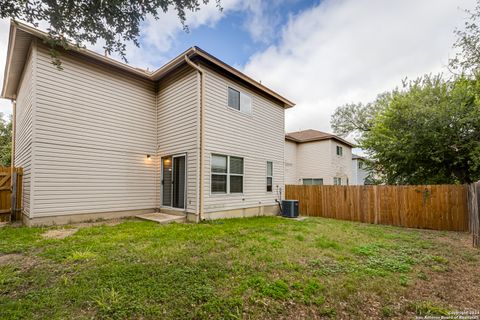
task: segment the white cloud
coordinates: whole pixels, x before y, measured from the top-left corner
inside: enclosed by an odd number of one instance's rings
[[[318,5],[292,17],[282,31],[280,42],[251,57],[243,71],[297,103],[296,107],[287,111],[286,126],[288,131],[310,128],[330,131],[330,117],[336,107],[347,102],[370,101],[379,93],[394,88],[406,77],[413,78],[426,73],[444,71],[455,38],[452,30],[463,25],[464,14],[459,8],[473,8],[475,0],[421,0],[386,1],[382,0],[325,0]]]
[[[281,5],[282,3],[296,0],[275,0],[268,3],[256,0],[221,0],[222,11],[219,11],[215,0],[210,0],[208,4],[202,4],[199,11],[194,12],[186,11],[186,23],[191,31],[192,30],[205,25],[213,27],[230,13],[236,11],[241,11],[246,12],[246,18],[244,22],[243,27],[250,35],[254,41],[268,43],[274,35],[275,30],[280,22],[280,18],[274,9]],[[173,9],[160,15],[158,21],[152,17],[148,17],[143,25],[141,33],[142,44],[148,49],[146,53],[144,47],[140,50],[143,54],[138,54],[139,50],[132,45],[129,49],[128,60],[137,61],[141,64],[147,61],[157,60],[171,49],[177,36],[183,31],[183,27],[178,18],[176,13]],[[167,58],[163,57],[163,62],[167,62]],[[137,57],[141,57],[140,61]]]

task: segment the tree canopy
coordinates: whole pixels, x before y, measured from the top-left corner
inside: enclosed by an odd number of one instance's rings
[[[12,132],[12,126],[11,117],[7,120],[5,120],[4,115],[0,112],[0,166],[10,166],[11,160],[11,154]]]
[[[465,10],[467,17],[465,21],[463,29],[456,29],[455,32],[457,38],[453,46],[457,51],[454,57],[449,62],[449,66],[451,71],[458,74],[473,75],[480,73],[480,0],[477,0],[474,10]]]
[[[22,20],[37,26],[41,22],[46,22],[49,26],[47,30],[50,36],[50,41],[53,49],[57,44],[66,47],[66,40],[74,41],[79,47],[87,42],[93,44],[102,38],[105,42],[104,49],[109,53],[116,52],[125,60],[126,43],[132,41],[135,45],[139,46],[140,25],[149,15],[159,20],[159,13],[175,10],[184,28],[188,29],[185,23],[187,11],[199,11],[201,2],[207,4],[210,0],[151,0],[147,1],[139,0],[94,0],[90,1],[78,0],[61,1],[41,0],[1,0],[0,5],[0,18],[8,18]],[[216,0],[217,6],[221,11],[220,0]]]
[[[366,151],[371,161],[371,166],[384,182],[391,184],[469,183],[480,179],[480,78],[457,77],[447,81],[440,75],[427,75],[414,81],[405,82],[402,87],[381,95],[373,102],[366,104],[348,104],[338,108],[332,117],[331,123],[335,132],[343,135],[356,133],[359,146]]]

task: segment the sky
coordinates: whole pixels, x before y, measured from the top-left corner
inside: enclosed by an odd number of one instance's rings
[[[314,129],[330,132],[330,118],[336,107],[351,102],[370,102],[378,94],[400,85],[403,79],[413,79],[427,73],[448,73],[446,65],[454,53],[452,46],[455,40],[454,30],[463,26],[465,19],[464,9],[473,9],[475,0],[327,0],[317,1],[295,0],[221,0],[222,12],[218,10],[214,1],[202,6],[199,11],[187,14],[188,33],[184,31],[174,11],[162,14],[158,20],[148,17],[141,27],[140,49],[131,44],[127,45],[127,62],[136,67],[156,69],[191,46],[196,45],[269,87],[297,105],[286,112],[286,131]],[[2,83],[8,40],[8,21],[0,19],[0,74]],[[0,98],[0,113],[11,114],[11,102]],[[86,46],[103,54],[101,42]]]

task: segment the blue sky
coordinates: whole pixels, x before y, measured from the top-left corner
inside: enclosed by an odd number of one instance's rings
[[[378,94],[397,87],[404,78],[412,79],[427,73],[448,73],[446,66],[453,54],[452,45],[455,40],[454,29],[463,27],[465,15],[462,9],[472,9],[476,0],[323,0],[319,1],[293,0],[221,0],[223,11],[219,13],[214,1],[202,6],[199,11],[186,14],[190,32],[185,34],[174,10],[161,15],[159,20],[148,17],[141,27],[140,49],[131,44],[127,44],[127,58],[132,66],[155,69],[193,45],[198,46],[296,103],[295,107],[286,112],[285,131],[308,129],[330,131],[330,118],[336,107],[349,102],[370,102]],[[8,38],[8,21],[0,19],[0,75],[3,75]],[[0,112],[8,114],[12,111],[10,101],[0,99]],[[102,44],[86,46],[103,54]]]
[[[171,58],[177,55],[193,44],[211,53],[225,62],[233,66],[241,66],[246,64],[250,56],[272,44],[277,43],[280,38],[280,32],[276,32],[272,34],[265,35],[262,41],[253,39],[249,32],[244,24],[251,12],[240,10],[238,11],[229,11],[224,18],[214,25],[203,25],[188,32],[179,33],[172,48],[168,53]],[[272,2],[268,15],[273,18],[274,28],[280,30],[288,21],[289,17],[296,15],[302,11],[314,6],[319,1],[295,0],[278,3]]]

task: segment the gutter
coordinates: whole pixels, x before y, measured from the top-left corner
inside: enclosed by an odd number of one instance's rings
[[[7,58],[5,67],[4,72],[4,80],[2,88],[1,97],[4,98],[8,98],[6,95],[6,90],[8,83],[8,75],[10,71],[10,68],[13,57],[14,48],[16,33],[17,29],[15,25],[12,24],[12,27],[9,34],[8,47]]]
[[[199,173],[199,199],[197,207],[197,223],[202,221],[204,202],[204,157],[205,149],[204,140],[205,142],[204,133],[205,103],[204,99],[205,95],[205,74],[203,69],[196,64],[191,61],[187,55],[185,55],[184,58],[187,63],[199,72],[200,76],[200,104],[199,125],[200,129],[199,140],[199,164],[200,168]],[[194,47],[193,51],[196,53],[196,49]]]

